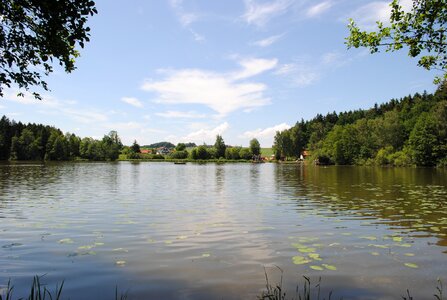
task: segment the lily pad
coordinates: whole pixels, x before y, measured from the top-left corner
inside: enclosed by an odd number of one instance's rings
[[[322,264],[322,267],[323,265],[326,269],[336,271],[334,270],[338,270],[337,269],[335,266],[327,264]]]
[[[319,255],[318,253],[310,253],[307,255],[311,258],[315,260],[320,261],[322,260]]]
[[[323,271],[324,270],[323,267],[314,265],[310,266],[310,268],[314,270]]]
[[[379,256],[380,254],[381,253],[377,252],[373,251],[375,252],[371,252],[371,255],[375,256]]]
[[[71,244],[75,242],[73,240],[69,238],[64,238],[66,239],[62,239],[58,241],[58,243],[63,244]]]
[[[404,253],[405,256],[412,257],[416,255],[413,253]]]
[[[308,253],[315,252],[316,250],[315,248],[307,247],[302,247],[304,248],[299,248],[298,251],[302,253]]]
[[[203,252],[202,257],[209,257],[212,256],[208,253],[204,253]]]
[[[394,238],[393,236],[393,241],[396,242],[402,242],[403,238],[401,237],[399,237],[395,236]]]
[[[405,263],[404,265],[410,268],[419,268],[419,266],[413,263]]]
[[[312,261],[307,258],[302,256],[294,256],[292,259],[294,264],[298,265],[310,263]]]

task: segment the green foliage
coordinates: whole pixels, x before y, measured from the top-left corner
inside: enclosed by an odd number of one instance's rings
[[[207,149],[208,148],[204,145],[202,145],[196,148],[197,155],[195,159],[204,160],[208,159],[209,157]]]
[[[376,32],[370,32],[362,31],[351,18],[348,26],[350,33],[346,43],[348,48],[368,47],[371,53],[379,52],[379,48],[383,47],[387,51],[396,51],[406,47],[408,50],[409,57],[418,57],[418,65],[428,70],[435,69],[442,71],[444,79],[447,79],[447,56],[446,52],[447,42],[446,28],[447,24],[447,4],[446,0],[414,0],[412,8],[410,12],[405,12],[399,4],[399,0],[393,0],[390,5],[391,9],[390,26],[385,26],[382,22],[377,22],[378,27]],[[437,77],[434,82],[440,83],[441,79]]]
[[[253,156],[253,154],[249,148],[241,148],[239,152],[239,155],[241,159],[247,160],[251,160]]]
[[[36,1],[26,0],[20,1],[4,0],[0,6],[1,23],[0,28],[0,73],[0,96],[3,96],[4,88],[14,85],[27,90],[32,86],[39,86],[48,91],[47,83],[42,79],[43,75],[48,76],[53,70],[52,62],[56,59],[66,72],[71,72],[75,69],[74,60],[80,55],[75,46],[84,47],[84,43],[89,41],[89,34],[90,28],[86,26],[89,17],[97,13],[94,2],[89,0],[70,1],[66,0],[61,1],[45,0]],[[41,96],[34,91],[34,96],[40,100]],[[43,71],[38,71],[38,66],[42,67]]]
[[[409,143],[412,154],[413,161],[418,165],[425,166],[432,166],[436,165],[437,161],[437,156],[438,140],[436,134],[436,122],[433,117],[428,114],[429,113],[424,113],[419,117],[417,122],[411,133],[409,140]]]
[[[239,147],[233,147],[229,148],[226,148],[225,154],[225,158],[228,160],[236,160],[240,159],[240,152],[241,148]]]
[[[73,134],[67,133],[64,135],[60,130],[53,127],[41,125],[16,123],[3,116],[0,120],[0,160],[54,160],[58,161],[65,160],[73,160],[78,158],[92,160],[115,160],[118,158],[122,145],[119,137],[116,131],[112,131],[101,140],[95,140],[91,138],[87,138],[81,139]]]
[[[259,141],[255,138],[253,138],[250,142],[249,147],[253,155],[260,155],[261,151],[261,149]]]
[[[131,147],[130,146],[130,150],[134,153],[140,153],[140,146],[135,139]]]
[[[294,160],[298,154],[300,149],[309,149],[312,155],[312,159],[316,159],[322,164],[369,164],[401,166],[406,165],[432,166],[440,164],[447,154],[447,84],[443,83],[433,95],[425,93],[405,97],[399,100],[394,99],[381,105],[375,105],[372,109],[343,112],[339,114],[330,113],[325,116],[319,115],[307,122],[302,121],[295,124],[292,128],[276,133],[273,148],[276,159],[287,159]]]
[[[179,150],[181,151],[176,151],[171,153],[169,156],[169,158],[174,159],[184,159],[188,158],[188,151],[184,150]]]
[[[176,151],[182,151],[186,150],[186,145],[183,143],[178,143],[176,147],[175,148]]]
[[[218,135],[216,136],[216,140],[214,146],[214,147],[216,151],[215,158],[218,158],[225,157],[225,153],[226,147],[225,143],[222,137],[223,136]]]

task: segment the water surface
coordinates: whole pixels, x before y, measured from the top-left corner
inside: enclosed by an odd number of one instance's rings
[[[319,167],[273,164],[210,164],[136,163],[110,163],[0,164],[0,288],[10,277],[15,286],[15,296],[24,296],[34,275],[45,275],[43,280],[51,288],[65,279],[63,295],[71,299],[113,299],[116,285],[131,298],[216,299],[256,299],[265,284],[264,267],[272,283],[279,281],[280,273],[276,266],[283,270],[283,283],[290,296],[294,295],[297,282],[302,284],[302,275],[310,276],[314,283],[321,275],[324,294],[332,290],[335,296],[347,299],[399,299],[408,288],[416,299],[432,298],[438,277],[447,280],[447,170],[404,168],[335,167]]]

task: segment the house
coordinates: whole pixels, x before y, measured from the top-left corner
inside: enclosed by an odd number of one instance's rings
[[[143,154],[149,154],[152,152],[148,149],[140,149],[140,153]]]
[[[166,155],[171,153],[171,150],[169,148],[165,147],[160,147],[156,149],[156,153],[160,155]]]

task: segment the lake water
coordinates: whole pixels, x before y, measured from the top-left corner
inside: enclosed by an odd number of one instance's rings
[[[138,163],[121,162],[113,163],[0,164],[0,288],[4,287],[10,278],[15,287],[15,297],[25,296],[34,275],[46,275],[41,279],[51,290],[64,279],[63,297],[73,299],[114,299],[115,287],[134,299],[256,299],[265,285],[264,267],[271,283],[278,283],[283,269],[283,285],[289,296],[294,296],[297,283],[302,287],[303,275],[310,276],[313,286],[321,275],[322,294],[333,291],[333,299],[398,299],[409,289],[414,299],[433,299],[438,276],[447,285],[447,170],[404,168],[325,167],[273,164],[208,164]]]

